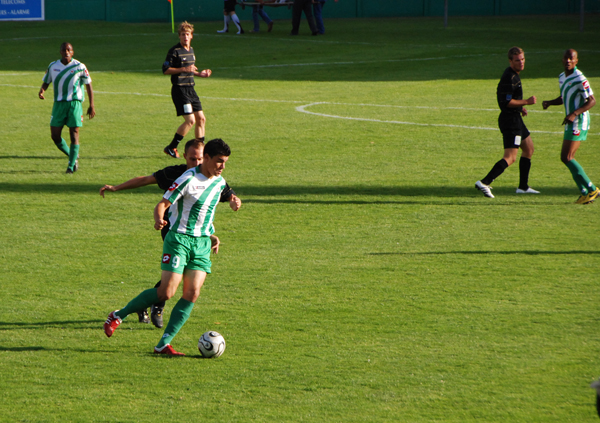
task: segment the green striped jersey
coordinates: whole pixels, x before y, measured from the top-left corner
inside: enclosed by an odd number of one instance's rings
[[[60,60],[51,63],[48,68],[43,78],[43,82],[47,84],[54,83],[54,101],[74,101],[72,100],[84,101],[84,93],[82,85],[91,83],[92,81],[85,65],[77,60],[73,59],[65,66]]]
[[[589,82],[582,72],[575,67],[574,71],[570,76],[566,76],[564,72],[560,74],[559,79],[560,92],[565,107],[566,115],[569,115],[582,106],[589,97],[593,95]],[[577,128],[581,130],[589,130],[590,124],[590,119],[589,112],[587,111],[576,117],[573,123],[573,128]]]
[[[227,184],[222,176],[208,178],[201,173],[201,167],[199,166],[188,170],[177,179],[162,197],[171,202],[169,213],[170,230],[196,237],[212,235],[215,231],[213,225],[214,215],[221,193]]]

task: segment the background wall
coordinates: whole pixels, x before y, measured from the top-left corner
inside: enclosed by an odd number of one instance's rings
[[[126,22],[157,22],[170,21],[170,3],[166,0],[45,0],[46,20],[100,20]],[[392,17],[438,16],[443,16],[444,0],[340,0],[336,2],[328,0],[324,13],[329,18]],[[479,0],[475,2],[471,0],[449,0],[449,16],[476,16],[579,13],[581,0]],[[219,0],[174,0],[175,21],[213,21],[222,19],[223,2]],[[291,11],[287,6],[265,8],[273,19],[290,19]],[[600,0],[585,0],[585,12],[600,12]],[[237,13],[245,19],[249,18],[251,8],[238,6]]]

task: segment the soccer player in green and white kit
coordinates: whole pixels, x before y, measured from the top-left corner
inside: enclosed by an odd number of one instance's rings
[[[105,334],[110,337],[126,316],[144,309],[161,300],[167,300],[173,297],[183,278],[183,295],[174,307],[162,338],[154,349],[154,353],[178,356],[185,355],[174,350],[170,344],[171,341],[188,319],[207,274],[211,272],[211,236],[214,232],[213,222],[215,210],[226,183],[221,174],[230,155],[230,148],[222,139],[208,141],[205,146],[202,165],[188,170],[174,182],[154,210],[155,229],[161,230],[168,222],[163,219],[165,209],[170,207],[169,218],[171,229],[165,238],[163,250],[161,283],[159,287],[145,290],[121,309],[110,313],[104,325]]]
[[[73,58],[74,53],[73,46],[66,42],[61,44],[60,49],[61,59],[50,64],[43,78],[43,82],[38,95],[40,99],[45,100],[44,93],[52,82],[54,82],[54,102],[50,124],[51,130],[51,137],[59,150],[69,157],[66,173],[71,174],[78,170],[79,142],[79,129],[82,125],[83,117],[82,104],[85,98],[81,85],[85,85],[89,100],[89,106],[86,113],[91,120],[95,115],[94,99],[91,78],[85,65]],[[62,130],[65,125],[69,126],[71,143],[70,148],[62,137]]]
[[[565,105],[566,116],[562,123],[565,127],[563,143],[561,153],[561,160],[570,170],[573,178],[582,194],[575,203],[579,204],[588,204],[594,201],[600,193],[599,189],[591,181],[581,166],[575,159],[575,154],[581,143],[587,139],[587,134],[590,127],[590,120],[589,111],[596,103],[593,92],[587,79],[582,72],[577,69],[578,57],[577,51],[573,49],[567,49],[564,54],[562,60],[565,71],[559,75],[560,96],[553,100],[543,101],[542,105],[544,110],[553,105]]]

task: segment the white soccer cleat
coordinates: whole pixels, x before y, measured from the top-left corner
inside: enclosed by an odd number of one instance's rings
[[[532,187],[529,187],[525,190],[523,190],[519,188],[517,188],[516,193],[519,194],[540,194],[540,192],[531,188]]]
[[[485,196],[489,198],[495,198],[494,196],[491,192],[492,187],[484,184],[480,181],[477,181],[475,185],[475,186],[478,190],[482,191]]]

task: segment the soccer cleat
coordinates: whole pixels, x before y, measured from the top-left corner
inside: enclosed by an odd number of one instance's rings
[[[150,323],[150,319],[148,313],[148,312],[146,309],[144,310],[137,312],[140,324],[141,323],[146,323],[146,324]]]
[[[519,194],[539,194],[540,192],[531,188],[532,187],[529,187],[525,190],[518,188],[517,187],[516,193]]]
[[[180,156],[177,150],[177,148],[172,148],[169,146],[168,146],[163,149],[164,153],[174,158],[180,158]]]
[[[73,168],[73,172],[75,172],[79,169],[78,160],[77,158],[76,160]]]
[[[483,192],[484,195],[489,198],[495,198],[493,194],[491,192],[492,187],[484,184],[480,181],[477,181],[475,185],[476,188]]]
[[[267,32],[271,32],[273,28],[274,23],[273,21],[269,23],[268,26]]]
[[[116,310],[110,313],[109,313],[108,317],[105,323],[104,324],[104,330],[107,337],[111,337],[114,332],[118,326],[122,323],[122,319],[115,315]]]
[[[582,195],[576,200],[575,204],[584,204],[585,199],[586,201],[587,195]]]
[[[155,307],[157,306],[152,305],[151,308],[151,320],[154,326],[158,328],[162,328],[163,326],[163,318],[162,316],[163,308]]]
[[[240,24],[240,30],[236,33],[237,35],[244,34],[245,32],[241,26]]]
[[[156,346],[154,349],[154,353],[157,354],[163,354],[173,356],[186,356],[184,355],[186,354],[175,351],[171,345],[169,344],[166,345],[160,349],[159,350]]]
[[[226,33],[228,32],[228,28],[226,28],[222,30],[218,30],[217,33]]]
[[[597,189],[592,192],[588,193],[583,200],[583,204],[589,204],[593,202],[598,196],[600,193],[600,189],[596,188]]]
[[[67,168],[66,173],[67,174],[73,174],[74,172],[71,168]]]

